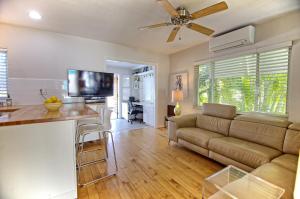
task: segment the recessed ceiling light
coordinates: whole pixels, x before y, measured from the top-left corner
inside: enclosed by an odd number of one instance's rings
[[[35,11],[36,10],[33,10],[29,11],[29,17],[32,19],[36,20],[40,20],[42,17],[39,12]]]

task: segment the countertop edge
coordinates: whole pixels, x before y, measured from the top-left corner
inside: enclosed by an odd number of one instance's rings
[[[63,110],[65,109],[60,110],[60,112],[58,113],[63,114],[56,117],[49,118],[45,117],[44,119],[41,111],[41,116],[36,117],[38,118],[30,117],[27,120],[25,115],[24,120],[22,117],[19,119],[14,118],[14,112],[8,114],[12,114],[11,118],[7,118],[7,120],[6,122],[3,118],[3,121],[0,121],[0,127],[11,126],[21,125],[34,124],[44,123],[53,122],[66,121],[83,119],[90,118],[94,118],[99,116],[98,113],[89,107],[85,105],[84,108],[84,109],[88,110],[87,113],[86,113],[79,115],[64,115],[65,112]],[[21,112],[24,107],[27,108],[31,106],[20,106],[20,110]],[[39,105],[34,105],[30,107],[33,107],[38,108]],[[46,113],[50,113],[51,115],[51,111]],[[16,113],[18,114],[17,110]]]

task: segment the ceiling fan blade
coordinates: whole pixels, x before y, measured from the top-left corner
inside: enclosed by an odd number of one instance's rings
[[[176,10],[168,0],[156,0],[164,7],[165,11],[166,11],[172,16],[179,16],[178,12]]]
[[[175,38],[177,34],[180,29],[180,27],[177,27],[173,28],[172,32],[171,32],[167,41],[167,42],[171,42],[174,41]]]
[[[190,23],[186,25],[186,27],[191,29],[193,30],[209,36],[210,35],[215,32],[214,31],[214,30],[208,28],[194,23]]]
[[[195,12],[191,14],[191,19],[198,19],[198,18],[213,14],[224,10],[228,9],[228,6],[226,2],[224,1],[216,4],[203,9]]]
[[[168,26],[173,24],[172,23],[166,22],[164,23],[155,24],[151,25],[138,28],[141,30],[150,29],[156,28]]]

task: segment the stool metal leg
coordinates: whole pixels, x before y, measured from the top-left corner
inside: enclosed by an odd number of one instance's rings
[[[106,158],[100,159],[82,164],[82,154],[84,153],[83,148],[84,150],[84,139],[86,135],[86,134],[82,136],[82,143],[80,146],[80,152],[78,152],[78,160],[79,158],[78,165],[78,182],[79,186],[84,186],[95,183],[96,182],[102,180],[106,178],[111,177],[117,174],[118,168],[115,150],[113,135],[111,131],[102,131],[103,135],[105,147],[104,147],[106,155]],[[113,153],[114,157],[115,171],[111,174],[101,177],[86,183],[80,183],[80,177],[81,168],[87,166],[103,161],[107,161],[108,155],[108,146],[107,137],[108,139],[110,134],[112,145]],[[100,133],[99,131],[98,135],[100,135]],[[98,137],[101,138],[100,136]]]
[[[104,142],[105,151],[106,155],[106,160],[108,158],[108,154],[107,145],[107,140],[105,135],[103,131],[102,134],[102,135]],[[101,141],[101,132],[99,132],[99,138]]]
[[[77,156],[78,162],[77,160],[78,164],[78,181],[80,185],[80,178],[81,166],[82,168],[81,164],[82,160],[82,156],[81,156],[83,152],[84,146],[84,141],[85,135],[82,136],[82,141],[80,146],[81,148],[80,147],[80,152],[78,152]],[[80,136],[79,138],[79,143],[80,141]]]
[[[106,161],[106,158],[101,158],[96,160],[90,161],[83,163],[82,162],[82,154],[84,153],[93,152],[91,151],[103,150],[100,148],[101,149],[96,149],[87,151],[83,151],[84,146],[83,148],[84,139],[86,135],[83,135],[82,138],[83,138],[82,140],[81,149],[79,153],[79,158],[77,158],[81,161],[80,162],[78,167],[84,167],[95,163],[100,162]]]
[[[111,138],[113,151],[114,159],[115,164],[116,172],[118,171],[117,159],[116,158],[115,147],[114,142],[113,135],[111,131],[106,131],[106,133],[110,134]]]
[[[86,186],[97,182],[106,178],[108,178],[116,175],[118,170],[117,161],[115,152],[115,148],[114,144],[113,135],[111,131],[104,131],[103,134],[104,139],[105,139],[109,136],[105,134],[110,134],[111,136],[110,135],[112,142],[113,154],[114,156],[115,170],[112,174],[109,174],[105,176],[98,178],[89,182],[82,184],[78,184],[81,186]],[[107,141],[104,143],[107,144]],[[107,146],[104,148],[107,149]]]
[[[75,143],[76,155],[78,153],[79,147],[79,142],[80,136],[78,130],[79,132],[78,127],[79,129],[78,125],[76,128],[75,139]]]

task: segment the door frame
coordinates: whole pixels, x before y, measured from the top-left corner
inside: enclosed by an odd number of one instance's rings
[[[113,112],[115,108],[116,110],[116,118],[112,118],[115,119],[119,119],[120,105],[120,100],[119,96],[120,86],[119,79],[120,75],[118,73],[114,73],[114,88],[116,88],[117,92],[115,92],[115,89],[113,94],[114,95],[109,97],[111,97],[115,98],[113,99],[116,100],[116,103],[113,104],[113,107],[109,107],[109,108],[113,108]],[[116,108],[115,106],[116,104]],[[115,95],[116,94],[116,97]],[[107,105],[108,107],[108,104]]]
[[[158,111],[158,82],[157,75],[158,77],[158,72],[157,68],[158,64],[156,63],[141,61],[127,59],[123,59],[112,57],[105,57],[105,60],[112,60],[121,62],[136,63],[134,64],[148,65],[153,67],[154,77],[154,81],[155,83],[154,88],[155,86],[154,99],[155,97],[154,104],[154,128],[159,128],[158,123],[158,119],[157,115]],[[107,66],[105,63],[105,71],[107,71]]]

